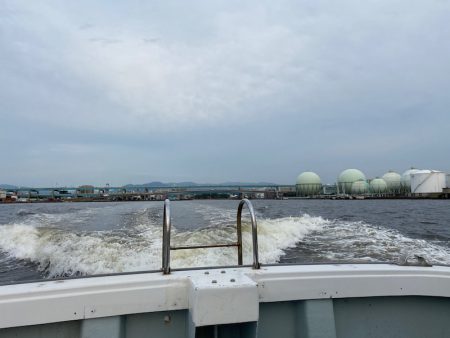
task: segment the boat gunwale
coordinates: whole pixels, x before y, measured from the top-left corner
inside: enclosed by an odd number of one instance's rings
[[[162,269],[156,269],[152,270],[144,270],[124,272],[84,275],[61,277],[12,281],[0,282],[0,287],[5,286],[16,285],[47,282],[85,279],[94,278],[118,276],[131,275],[148,274],[162,272]],[[392,262],[356,262],[328,261],[326,262],[316,262],[294,263],[278,263],[260,264],[262,268],[266,267],[289,266],[308,266],[315,265],[319,266],[324,265],[388,265],[404,267],[403,266]],[[200,270],[236,269],[247,268],[251,268],[252,264],[247,264],[243,265],[208,266],[201,266],[181,268],[171,268],[171,272],[195,271]],[[446,267],[450,268],[450,265],[442,264],[433,264],[429,267]],[[405,267],[414,266],[421,266],[412,264],[410,265],[404,265]]]

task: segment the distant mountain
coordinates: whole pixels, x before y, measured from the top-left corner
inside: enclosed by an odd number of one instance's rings
[[[269,186],[278,185],[278,184],[267,182],[230,182],[225,182],[217,185],[237,186],[243,185],[242,186],[248,185],[252,185]]]
[[[142,186],[153,187],[167,187],[173,186],[180,187],[192,186],[196,186],[200,185],[194,182],[167,182],[169,183],[160,182],[156,181],[158,182],[153,182],[142,184]]]
[[[6,184],[0,184],[0,189],[17,189],[17,186]]]
[[[167,183],[156,181],[142,184],[128,184],[123,187],[130,187],[190,187],[213,186],[239,186],[254,185],[267,186],[276,185],[275,183],[263,182],[256,182],[258,183],[250,182],[229,182],[210,184],[212,183],[206,183],[184,182],[167,182]]]
[[[210,183],[197,183],[188,181],[182,182],[166,182],[154,181],[149,183],[139,184],[128,184],[123,186],[124,188],[131,187],[148,187],[152,188],[165,187],[192,187],[213,186],[271,186],[278,185],[274,183],[264,182],[236,182]],[[7,184],[0,184],[0,189],[6,189],[4,190],[13,189],[18,189],[19,187],[13,185]],[[24,186],[20,188],[25,188]]]

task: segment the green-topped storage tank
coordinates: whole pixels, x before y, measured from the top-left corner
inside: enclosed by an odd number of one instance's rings
[[[374,178],[370,183],[370,191],[373,193],[378,194],[382,194],[387,192],[388,188],[387,182],[382,178]]]
[[[347,194],[352,193],[352,186],[354,182],[361,181],[366,181],[366,177],[365,177],[364,173],[357,169],[348,169],[346,170],[345,170],[339,175],[338,180],[338,188],[340,193],[342,193]]]
[[[319,194],[321,190],[322,186],[320,176],[313,172],[303,172],[297,177],[296,184],[296,188],[297,196],[310,196]]]
[[[419,170],[420,169],[412,168],[408,170],[407,170],[402,174],[401,179],[401,189],[402,191],[407,193],[411,192],[411,175],[417,173]]]
[[[356,195],[361,194],[365,194],[369,192],[369,187],[368,183],[364,180],[360,180],[353,183],[352,186],[351,190],[352,194]]]
[[[383,175],[382,178],[386,183],[387,185],[387,191],[391,193],[395,193],[400,192],[401,184],[401,175],[394,171],[389,171]]]

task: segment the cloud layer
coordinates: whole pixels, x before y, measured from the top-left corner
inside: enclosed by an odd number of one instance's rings
[[[449,103],[450,43],[449,2],[437,1],[355,1],[298,3],[294,1],[266,2],[163,2],[118,4],[82,1],[72,4],[56,1],[41,3],[6,1],[0,7],[0,115],[2,127],[0,151],[6,160],[6,170],[0,174],[0,182],[21,184],[80,184],[86,181],[99,184],[109,181],[119,184],[157,179],[211,181],[242,180],[292,182],[301,170],[314,170],[330,182],[346,167],[360,167],[372,177],[392,168],[401,171],[412,165],[448,170],[450,166],[442,155],[450,150],[447,128],[450,122]]]

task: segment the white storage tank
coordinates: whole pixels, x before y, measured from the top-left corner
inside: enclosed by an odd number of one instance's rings
[[[423,193],[441,193],[446,186],[446,174],[443,172],[435,170],[419,170],[411,174],[411,192],[416,194]]]
[[[450,174],[447,174],[446,177],[446,187],[449,188],[450,188]]]

